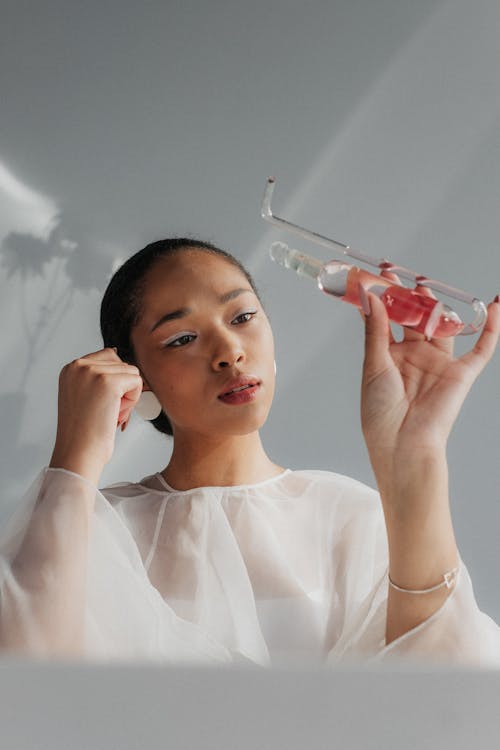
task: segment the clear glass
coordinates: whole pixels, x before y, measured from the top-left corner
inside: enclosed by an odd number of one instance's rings
[[[359,284],[366,291],[377,295],[385,305],[389,319],[398,324],[424,334],[427,338],[443,338],[457,335],[464,329],[465,325],[456,312],[439,300],[423,295],[419,291],[395,284],[389,280],[342,261],[334,260],[324,263],[289,248],[283,243],[277,242],[272,245],[270,253],[272,259],[282,266],[316,282],[321,290],[343,301],[363,309],[359,294]]]
[[[392,271],[398,276],[415,284],[416,290],[410,290],[402,285],[395,285],[384,299],[387,309],[391,308],[391,319],[413,328],[434,336],[470,335],[480,330],[487,318],[487,308],[482,300],[450,285],[423,275],[413,270],[393,263],[385,258],[375,258],[340,242],[295,224],[275,215],[270,206],[276,182],[275,177],[268,177],[261,205],[261,215],[265,220],[282,229],[380,270]],[[385,279],[363,271],[364,275],[358,276],[354,273],[347,279],[347,272],[354,267],[360,275],[362,269],[342,263],[342,270],[337,270],[332,265],[341,261],[332,261],[327,264],[288,248],[284,243],[275,243],[271,249],[271,256],[277,262],[299,274],[318,280],[319,269],[331,265],[330,273],[322,272],[325,278],[317,282],[323,291],[360,306],[357,296],[357,283],[364,278],[363,287],[366,281],[371,292],[375,291],[375,277],[379,286],[392,286]],[[418,289],[423,287],[469,305],[475,316],[469,323],[463,323],[457,313],[448,306],[424,296]],[[418,323],[407,322],[418,319]],[[367,281],[367,277],[372,277],[372,281]]]

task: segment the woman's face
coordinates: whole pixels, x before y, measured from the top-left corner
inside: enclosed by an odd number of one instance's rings
[[[266,420],[274,395],[274,344],[270,324],[258,299],[247,280],[238,268],[219,256],[195,249],[188,249],[169,258],[160,259],[148,273],[143,298],[143,314],[139,323],[130,333],[139,368],[148,387],[154,391],[171,423],[175,437],[181,434],[205,435],[211,437],[247,434],[259,429]]]

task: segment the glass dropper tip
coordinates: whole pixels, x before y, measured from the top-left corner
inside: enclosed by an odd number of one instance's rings
[[[284,243],[280,242],[275,242],[271,245],[270,252],[270,256],[273,261],[287,268],[291,267],[288,261],[289,255],[289,250],[288,246]]]
[[[294,271],[300,276],[306,277],[316,281],[322,268],[322,262],[312,257],[290,248],[284,242],[276,242],[271,245],[270,252],[271,259],[285,268]]]

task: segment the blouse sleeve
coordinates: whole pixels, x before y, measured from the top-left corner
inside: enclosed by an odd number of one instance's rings
[[[30,486],[9,520],[0,531],[0,649],[3,654],[15,652],[40,658],[78,655],[93,660],[136,659],[216,663],[234,661],[229,651],[194,624],[177,616],[149,581],[135,541],[104,494],[79,475],[63,469],[44,468]],[[80,649],[76,644],[78,632],[82,633]]]
[[[338,611],[342,612],[341,623],[334,645],[328,650],[327,665],[342,661],[377,663],[401,661],[422,665],[423,663],[491,668],[500,668],[500,628],[494,620],[479,609],[467,568],[460,555],[458,574],[454,585],[444,603],[425,621],[386,645],[385,634],[388,592],[388,546],[385,524],[378,493],[366,487],[371,497],[354,519],[346,525],[342,551],[333,564],[340,576],[338,587],[340,598],[334,597]]]

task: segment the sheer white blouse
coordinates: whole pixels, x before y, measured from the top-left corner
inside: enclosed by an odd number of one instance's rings
[[[69,594],[66,606],[84,614],[85,658],[92,660],[153,660],[159,662],[229,663],[244,660],[262,666],[298,662],[328,666],[347,661],[369,663],[395,660],[489,667],[500,667],[500,627],[477,606],[470,577],[461,557],[457,581],[443,605],[427,620],[389,644],[384,644],[388,585],[388,545],[380,496],[374,489],[343,475],[319,470],[287,470],[274,478],[251,485],[198,488],[180,492],[167,485],[160,473],[147,476],[139,482],[120,482],[96,491],[88,534],[85,586]],[[84,478],[68,470],[43,468],[0,535],[0,615],[16,626],[33,654],[44,656],[47,617],[41,619],[33,603],[37,590],[37,560],[30,561],[24,543],[22,583],[15,561],[32,518],[47,516],[44,528],[51,545],[71,557],[70,536],[79,533],[78,518],[73,512],[83,487],[88,494],[91,485]]]

